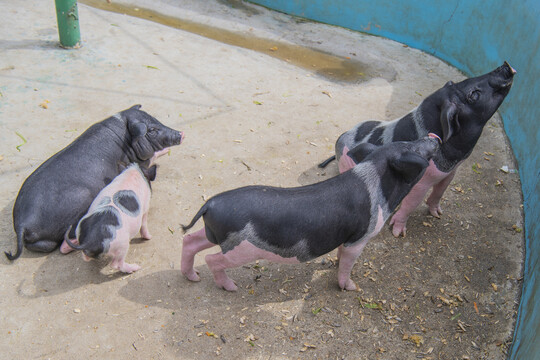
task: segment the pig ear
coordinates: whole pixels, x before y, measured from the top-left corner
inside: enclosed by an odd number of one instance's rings
[[[413,152],[408,151],[403,153],[398,157],[389,160],[389,167],[393,170],[402,177],[403,177],[406,183],[410,183],[416,179],[428,166],[429,165],[428,161],[420,156]]]
[[[152,157],[154,153],[154,150],[150,142],[145,137],[147,130],[147,126],[142,122],[128,118],[128,130],[132,138],[131,145],[136,154],[139,159],[143,161],[148,159]]]
[[[378,146],[368,143],[362,143],[353,148],[348,151],[347,155],[357,164],[364,160],[369,154],[375,150]]]
[[[130,109],[138,110],[143,106],[139,104],[138,104],[133,106],[129,109],[132,110]]]
[[[149,168],[140,167],[144,175],[148,180],[149,182],[155,180],[157,173],[157,165],[154,165]]]
[[[447,141],[453,134],[458,132],[460,128],[458,120],[458,110],[457,105],[450,101],[446,101],[442,107],[441,111],[440,120],[441,125],[443,134],[442,133],[443,142],[447,142]]]
[[[128,119],[128,128],[129,132],[132,137],[133,138],[137,138],[146,134],[147,130],[147,125],[142,122],[130,119]]]

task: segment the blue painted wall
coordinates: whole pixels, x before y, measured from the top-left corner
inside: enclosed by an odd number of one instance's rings
[[[512,90],[500,109],[506,131],[518,162],[524,199],[526,250],[524,283],[511,359],[537,359],[540,352],[540,157],[540,0],[507,1],[503,0],[480,1],[476,0],[411,0],[407,1],[391,0],[249,0],[255,3],[287,13],[392,39],[422,50],[450,63],[471,76],[476,76],[491,70],[507,60],[517,71]]]

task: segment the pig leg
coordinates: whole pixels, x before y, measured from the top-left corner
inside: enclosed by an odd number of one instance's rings
[[[32,251],[39,252],[44,252],[46,253],[51,252],[58,247],[58,243],[57,241],[49,240],[38,240],[40,241],[32,242],[26,242],[24,246],[28,249]]]
[[[351,272],[354,265],[358,257],[362,252],[365,246],[369,240],[369,238],[356,245],[350,246],[342,246],[338,252],[339,255],[338,282],[339,285],[342,290],[357,290],[357,286],[350,278]]]
[[[392,232],[395,237],[399,237],[402,233],[406,237],[406,224],[409,216],[421,203],[432,184],[430,180],[427,180],[425,175],[412,189],[406,197],[402,201],[399,210],[395,213],[389,224],[394,226]]]
[[[72,252],[74,249],[69,246],[66,240],[64,240],[60,247],[60,251],[62,254],[66,254]],[[75,245],[79,245],[78,239],[76,238],[72,239],[69,240]]]
[[[455,175],[457,167],[452,171],[438,183],[434,187],[426,202],[429,207],[430,214],[435,217],[439,218],[442,212],[440,205],[440,201],[445,191],[450,183],[453,179]]]
[[[228,291],[236,291],[237,287],[233,280],[228,277],[225,271],[226,269],[240,266],[254,261],[258,259],[265,258],[264,254],[267,253],[268,257],[267,258],[271,260],[282,260],[285,262],[299,262],[294,259],[284,259],[274,254],[266,252],[256,248],[247,241],[243,241],[240,245],[236,246],[235,249],[230,251],[225,254],[221,252],[215,254],[207,255],[205,258],[207,264],[214,276],[215,283],[220,287]]]
[[[132,273],[138,270],[142,267],[136,264],[129,264],[124,261],[126,254],[122,254],[124,255],[120,257],[114,257],[113,261],[111,263],[111,267],[125,273]]]
[[[228,291],[236,291],[237,287],[233,280],[230,279],[227,275],[224,269],[235,267],[244,264],[253,260],[238,262],[231,261],[221,252],[214,254],[208,255],[204,258],[207,264],[213,274],[216,285]]]
[[[128,251],[129,247],[129,240],[130,240],[128,235],[122,235],[124,236],[117,235],[117,238],[112,242],[116,243],[114,245],[111,243],[110,253],[113,259],[111,263],[111,267],[125,273],[132,273],[142,268],[138,264],[129,264],[124,261]]]
[[[145,213],[142,217],[142,223],[140,231],[141,236],[145,239],[150,240],[152,237],[153,236],[149,233],[147,221],[148,213]]]
[[[194,233],[184,236],[182,249],[181,264],[181,271],[183,275],[191,281],[200,281],[197,271],[193,268],[194,262],[194,258],[197,253],[205,249],[215,246],[216,245],[207,240],[205,228],[202,229]]]
[[[344,245],[343,247],[343,244],[338,247],[337,256],[337,260],[339,261],[341,257]]]

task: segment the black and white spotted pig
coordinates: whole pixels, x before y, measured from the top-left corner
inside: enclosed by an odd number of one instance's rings
[[[349,276],[355,261],[368,241],[379,232],[387,218],[413,186],[422,176],[438,146],[439,137],[433,136],[412,142],[397,142],[379,147],[368,143],[357,150],[365,159],[350,171],[316,184],[293,188],[280,188],[265,186],[250,186],[228,191],[214,196],[206,202],[188,225],[183,227],[184,231],[190,229],[201,216],[204,220],[205,228],[184,237],[181,262],[181,271],[190,281],[200,281],[199,276],[193,267],[195,255],[204,249],[219,245],[222,251],[205,257],[217,285],[229,291],[235,291],[237,287],[224,271],[228,268],[236,267],[259,259],[285,263],[304,262],[325,254],[339,247],[338,254],[339,259],[338,282],[341,289],[356,290],[356,286]]]
[[[318,166],[323,167],[337,157],[340,172],[347,171],[355,165],[354,152],[349,151],[361,143],[385,144],[395,141],[411,141],[424,137],[428,133],[435,133],[444,140],[433,158],[423,178],[404,199],[399,209],[389,222],[393,227],[393,236],[406,235],[406,222],[411,212],[421,203],[429,189],[434,188],[427,200],[430,213],[437,218],[443,213],[439,204],[443,194],[453,178],[459,165],[470,155],[482,132],[484,126],[499,107],[509,92],[516,72],[506,61],[502,66],[484,75],[455,83],[450,82],[429,96],[412,112],[399,119],[387,122],[379,121],[364,121],[340,136],[336,142],[335,155]]]
[[[69,229],[66,233],[64,241],[59,250],[65,254],[70,252],[74,249],[81,250],[86,261],[104,255],[112,258],[111,267],[125,273],[131,273],[140,269],[140,265],[124,263],[125,258],[131,241],[139,232],[144,239],[151,239],[147,224],[147,216],[149,208],[151,193],[150,181],[154,181],[156,174],[156,165],[144,170],[145,174],[136,163],[129,166],[98,194],[92,203],[87,213],[79,222],[76,228],[76,238],[72,240],[68,238]]]

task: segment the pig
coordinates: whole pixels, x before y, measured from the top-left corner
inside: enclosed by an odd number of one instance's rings
[[[129,248],[130,240],[140,232],[142,238],[149,240],[151,236],[148,230],[147,219],[151,194],[151,187],[150,182],[156,178],[156,164],[143,171],[136,162],[129,166],[109,184],[101,190],[92,203],[87,213],[79,221],[75,232],[76,238],[72,240],[68,237],[69,229],[65,234],[64,241],[60,247],[60,252],[66,254],[74,250],[82,250],[84,260],[88,261],[105,256],[112,258],[111,267],[125,273],[131,273],[140,269],[140,265],[124,263]]]
[[[184,136],[182,132],[167,127],[146,112],[140,110],[141,105],[136,105],[93,125],[70,144],[40,165],[24,182],[16,199],[13,210],[13,224],[17,239],[17,250],[15,256],[10,252],[5,252],[8,259],[15,260],[22,254],[23,245],[31,251],[44,252],[51,252],[62,243],[66,230],[71,227],[70,238],[74,238],[76,225],[88,209],[96,195],[130,163],[137,163],[143,168],[148,168],[158,155],[167,152],[169,147],[180,144]]]
[[[379,232],[385,221],[412,187],[422,176],[438,146],[437,136],[433,135],[413,142],[395,142],[380,147],[370,144],[362,144],[355,151],[364,159],[350,171],[316,184],[292,188],[281,188],[266,186],[248,186],[228,191],[214,196],[203,205],[189,224],[181,226],[185,233],[203,216],[204,226],[201,230],[184,236],[181,260],[181,271],[188,280],[199,281],[198,273],[193,269],[194,255],[203,250],[219,244],[221,251],[204,257],[218,287],[229,291],[236,291],[237,287],[224,270],[260,259],[289,264],[309,261],[338,248],[339,267],[338,272],[338,284],[341,289],[353,290],[357,287],[349,277],[354,264],[367,242]]]
[[[464,80],[458,83],[449,82],[422,101],[419,106],[403,117],[389,122],[377,121],[364,121],[340,136],[336,143],[334,156],[321,163],[318,167],[324,167],[334,159],[338,159],[338,166],[341,173],[353,168],[356,162],[350,150],[361,143],[384,144],[396,141],[412,141],[423,137],[428,133],[434,133],[441,137],[443,142],[432,160],[424,176],[404,199],[399,209],[394,215],[389,223],[393,226],[392,232],[394,236],[406,235],[406,224],[409,216],[422,201],[429,189],[434,188],[426,201],[432,216],[439,218],[442,214],[440,201],[447,187],[453,179],[458,167],[471,153],[480,136],[485,125],[499,107],[511,89],[515,70],[505,61],[501,66],[490,72],[481,76]]]

